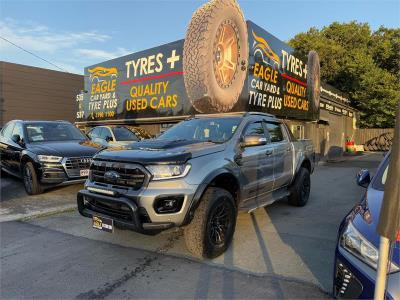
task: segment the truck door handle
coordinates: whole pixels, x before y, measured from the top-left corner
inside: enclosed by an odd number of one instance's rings
[[[268,150],[264,153],[268,156],[269,156],[274,152],[272,150]]]

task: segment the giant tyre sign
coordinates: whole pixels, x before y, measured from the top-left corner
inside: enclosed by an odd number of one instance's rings
[[[250,21],[245,21],[242,11],[235,0],[212,0],[201,7],[194,13],[187,29],[185,39],[104,62],[85,68],[85,93],[77,96],[77,121],[91,121],[114,120],[119,122],[128,120],[138,122],[180,119],[190,115],[201,113],[207,114],[246,111],[262,111],[279,116],[307,120],[317,120],[319,115],[320,80],[319,59],[317,53],[311,50],[307,59],[295,55],[293,49],[260,27]]]
[[[321,87],[320,78],[320,65],[318,53],[314,51],[310,51],[308,56],[307,69],[308,67],[307,78],[308,98],[313,105],[313,109],[317,111],[319,108]]]
[[[243,88],[247,73],[248,47],[248,40],[247,27],[243,14],[235,0],[215,0],[207,3],[195,12],[188,27],[184,43],[183,60],[184,81],[189,100],[197,111],[206,113],[215,112],[229,112],[236,103]]]

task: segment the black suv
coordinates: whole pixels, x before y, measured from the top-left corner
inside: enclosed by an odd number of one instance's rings
[[[24,185],[27,193],[32,195],[41,193],[45,188],[63,184],[70,184],[84,181],[88,175],[90,163],[93,155],[101,149],[101,146],[92,142],[71,123],[64,121],[28,121],[14,120],[7,123],[0,132],[0,144],[1,170],[18,177],[23,178]]]

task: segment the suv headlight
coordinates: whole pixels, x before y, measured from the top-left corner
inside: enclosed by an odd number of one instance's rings
[[[146,166],[152,175],[152,180],[156,180],[171,179],[180,178],[186,176],[190,170],[191,166],[190,164],[185,164],[187,165],[148,165]]]
[[[42,155],[38,155],[38,158],[40,162],[49,162],[56,163],[61,161],[63,157],[55,156]]]
[[[350,253],[355,256],[362,261],[376,270],[378,262],[379,255],[379,251],[357,230],[351,222],[349,222],[347,227],[343,233],[340,239],[340,245],[346,250]],[[399,270],[398,266],[391,262],[389,272],[390,274]]]

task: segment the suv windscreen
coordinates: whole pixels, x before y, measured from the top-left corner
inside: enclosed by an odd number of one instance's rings
[[[124,127],[116,127],[112,129],[112,130],[114,134],[116,141],[139,141],[139,139],[133,132],[128,129]]]
[[[157,138],[161,140],[177,140],[202,141],[207,141],[220,143],[221,142],[225,142],[230,139],[236,130],[242,119],[239,117],[226,117],[222,118],[208,118],[190,119],[182,122],[174,126],[166,131]]]
[[[13,129],[15,125],[15,122],[11,122],[9,123],[3,128],[1,132],[4,137],[11,138]]]
[[[390,157],[390,155],[386,160],[383,166],[380,168],[375,176],[374,182],[373,184],[373,188],[379,190],[383,191],[385,187],[385,184],[387,180]]]
[[[41,122],[36,122],[32,123],[25,123],[24,126],[27,136],[27,142],[44,142],[57,141],[80,140],[85,140],[87,139],[76,127],[71,124],[67,123]]]

